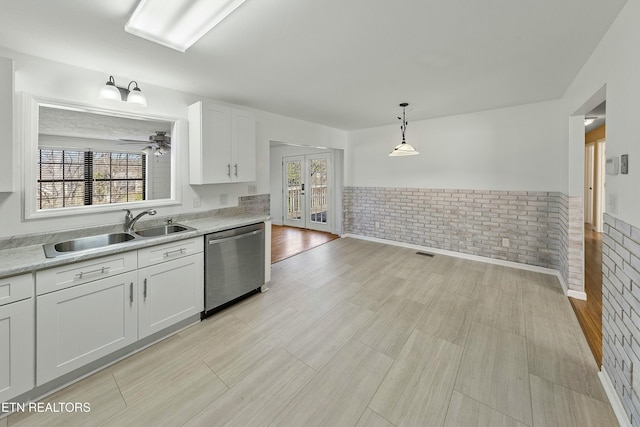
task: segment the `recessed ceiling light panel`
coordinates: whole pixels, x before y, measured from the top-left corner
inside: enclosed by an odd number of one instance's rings
[[[189,0],[177,1],[155,0],[141,0],[125,27],[127,32],[182,52],[184,52],[243,3],[246,0]]]

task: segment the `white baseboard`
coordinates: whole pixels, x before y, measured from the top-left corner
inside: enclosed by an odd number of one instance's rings
[[[552,269],[536,266],[509,261],[474,255],[423,246],[383,239],[347,233],[341,237],[348,237],[402,247],[460,258],[491,264],[506,266],[518,269],[555,275],[559,278],[566,295],[567,293],[566,285],[563,280],[559,271]]]
[[[570,297],[586,301],[587,300],[587,296],[585,292],[583,291],[569,290],[565,289],[565,294],[569,297]],[[563,280],[561,280],[562,284]]]
[[[618,421],[621,427],[631,427],[630,421],[625,411],[622,403],[612,383],[608,374],[602,365],[601,370],[598,374],[599,377]]]

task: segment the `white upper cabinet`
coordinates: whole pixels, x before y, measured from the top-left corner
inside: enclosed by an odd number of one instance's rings
[[[195,185],[237,182],[246,182],[255,181],[256,173],[256,153],[255,120],[251,112],[206,102],[197,102],[189,107],[189,133],[190,183]]]
[[[8,58],[0,57],[0,141],[2,141],[2,155],[0,158],[0,192],[14,192],[13,179],[14,163],[13,154],[14,146],[13,123],[14,77],[14,69],[13,60]]]
[[[247,182],[256,180],[256,149],[255,120],[253,114],[245,110],[232,109],[231,114],[231,132],[232,142],[231,146],[232,154],[231,156],[232,160],[231,180],[234,182]]]

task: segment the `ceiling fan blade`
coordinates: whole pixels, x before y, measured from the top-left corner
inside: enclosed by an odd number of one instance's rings
[[[143,143],[147,144],[151,142],[150,141],[144,140],[126,139],[119,139],[119,141],[121,141],[125,143],[138,143],[143,144]]]

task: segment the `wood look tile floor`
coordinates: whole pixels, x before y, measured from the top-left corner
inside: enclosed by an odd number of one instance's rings
[[[0,421],[0,426],[296,426],[386,426],[529,426],[617,426],[617,422],[597,376],[598,369],[570,305],[554,276],[438,255],[429,259],[408,249],[343,237],[273,265],[270,291],[250,297],[197,324],[44,399],[49,402],[91,402],[90,414],[14,414]],[[399,269],[393,261],[404,260]]]
[[[585,251],[584,255],[585,259],[585,292],[587,296],[587,301],[570,298],[571,303],[598,366],[602,366],[602,234],[591,230],[591,225],[585,225],[584,232]]]
[[[271,256],[271,262],[274,263],[295,255],[338,238],[340,237],[330,233],[288,226],[272,225]]]

